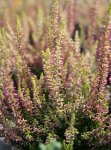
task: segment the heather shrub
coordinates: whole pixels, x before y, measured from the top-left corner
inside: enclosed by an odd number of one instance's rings
[[[90,149],[95,150],[110,149],[111,140],[110,113],[110,101],[108,97],[110,93],[111,71],[111,50],[110,46],[111,38],[110,39],[111,31],[111,19],[110,6],[107,14],[107,18],[104,24],[103,30],[99,33],[99,37],[97,40],[93,38],[92,32],[96,30],[96,22],[94,16],[97,9],[94,4],[92,11],[92,19],[95,23],[90,26],[87,40],[88,46],[84,53],[81,53],[81,44],[85,42],[84,34],[80,35],[78,30],[74,30],[73,23],[74,22],[73,5],[73,1],[70,1],[68,8],[65,8],[65,3],[61,4],[59,0],[54,0],[49,15],[49,17],[45,18],[43,12],[42,3],[39,4],[37,16],[28,17],[25,13],[18,15],[15,26],[13,26],[9,23],[7,23],[6,27],[1,29],[0,38],[0,115],[0,124],[1,126],[0,131],[1,135],[5,137],[6,142],[10,142],[11,144],[19,149],[36,150],[34,149],[47,150],[59,149],[68,150],[83,150]],[[64,12],[69,8],[70,14],[65,21]],[[33,17],[38,19],[36,23],[33,21]],[[74,41],[71,37],[74,31]],[[26,30],[27,35],[22,32]],[[29,57],[27,56],[30,51]]]

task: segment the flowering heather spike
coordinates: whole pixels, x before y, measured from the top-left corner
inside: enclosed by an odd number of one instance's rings
[[[37,82],[40,82],[38,81],[37,80],[35,76],[32,76],[31,79],[32,87],[33,95],[34,107],[37,109],[37,106],[40,110],[42,106],[41,105],[41,95],[40,97],[41,92],[40,89],[41,91],[41,86],[42,82],[41,84]],[[38,110],[36,110],[36,111],[37,111]]]
[[[47,85],[49,88],[50,89],[54,88],[53,87],[53,81],[52,68],[50,60],[51,62],[51,54],[50,49],[47,49],[46,52],[42,52],[43,60],[43,66],[45,75],[47,82],[48,85]]]
[[[70,125],[68,129],[66,129],[65,135],[66,139],[66,143],[70,144],[69,145],[69,149],[73,150],[74,138],[75,140],[76,132],[76,128],[73,127],[75,127],[75,123],[77,122],[75,122],[77,110],[78,109],[78,105],[77,102],[78,104],[78,99],[75,100],[75,101],[73,110],[71,116]]]
[[[80,40],[78,31],[76,31],[75,34],[75,51],[77,51],[77,53],[80,52]]]
[[[74,29],[74,25],[75,17],[76,13],[75,15],[76,12],[75,9],[77,2],[77,0],[69,0],[68,5],[69,3],[68,12],[68,24],[70,35],[72,36]]]
[[[16,24],[16,45],[19,52],[20,53],[23,55],[23,38],[22,29],[21,22],[19,17],[17,17]]]
[[[37,31],[37,35],[38,41],[40,39],[43,33],[43,27],[44,23],[43,25],[44,21],[43,23],[44,20],[43,15],[43,10],[41,8],[40,6],[38,9],[37,22],[36,24],[38,25],[36,25],[38,30]]]
[[[98,0],[93,0],[91,5],[90,12],[90,17],[89,15],[90,19],[90,24],[88,32],[88,42],[89,46],[93,45],[95,41],[94,42],[94,38],[96,27],[96,22],[97,10],[97,6]],[[91,48],[91,47],[90,46],[90,48]]]
[[[24,69],[22,66],[24,64],[20,64],[22,63],[22,61],[20,57],[17,57],[16,63],[18,71],[18,93],[20,97],[22,106],[26,109],[26,111],[30,112],[31,114],[32,112],[33,107],[32,102],[30,98],[30,90],[28,86],[28,83],[26,82],[30,82],[31,78],[31,76],[30,72],[27,67],[27,65]],[[29,80],[29,81],[26,80],[30,79]]]
[[[43,52],[43,63],[44,71],[46,79],[46,83],[49,90],[50,96],[50,98],[54,100],[53,102],[54,106],[58,111],[59,112],[60,112],[62,107],[63,107],[63,104],[62,99],[60,95],[60,88],[59,90],[60,85],[57,83],[59,82],[57,78],[53,73],[53,69],[51,65],[51,53],[49,49],[47,49],[46,52]]]
[[[97,62],[98,62],[101,56],[100,57],[101,53],[101,50],[103,47],[104,34],[100,35],[98,42],[98,45],[96,51],[96,58]]]
[[[91,89],[88,107],[94,111],[96,111],[96,114],[100,114],[99,115],[103,113],[104,114],[108,113],[107,100],[105,93],[105,87],[107,83],[107,79],[109,68],[109,61],[108,57],[110,49],[110,43],[109,39],[110,35],[110,24],[108,24],[105,31],[104,37],[102,39],[101,48],[99,52],[99,56],[100,56],[98,59],[97,72],[98,70],[97,76]]]
[[[55,47],[58,34],[57,35],[59,28],[59,0],[53,0],[53,6],[50,18],[49,31],[49,37],[50,45],[53,49]]]
[[[1,62],[0,63],[1,67],[0,68],[1,68],[1,72],[0,76],[2,76],[0,78],[2,79],[1,83],[3,83],[4,80],[7,79],[8,75],[10,72],[10,64],[11,66],[9,58],[10,58],[9,52],[10,53],[8,48],[7,47],[6,38],[6,34],[4,29],[1,30],[1,34],[0,37],[1,35],[0,39],[1,47],[0,51],[1,55],[0,53],[1,57]]]
[[[111,6],[110,4],[109,12],[108,25],[108,34],[107,32],[108,36],[108,38],[109,42],[108,40],[109,44],[108,42],[109,46],[109,52],[108,56],[109,62],[109,72],[108,77],[109,77],[108,81],[111,85],[111,43],[110,45],[111,41]]]
[[[108,82],[107,80],[108,85],[111,81],[110,82],[111,70],[111,48],[110,44],[111,40],[111,15],[109,15],[107,26],[107,31],[105,31],[105,28],[104,31],[105,32],[101,35],[100,36],[99,41],[96,53],[97,61],[99,64],[98,60],[99,61],[101,57],[101,52],[100,52],[103,47],[104,49],[104,42],[102,41],[106,40],[107,42],[108,56],[107,55],[109,64],[109,70],[107,78]],[[106,32],[107,36],[105,39],[105,34],[104,36],[105,33]]]
[[[57,107],[61,108],[63,105],[63,99],[61,97],[60,91],[62,88],[62,70],[63,64],[61,48],[61,43],[63,39],[63,31],[64,27],[63,24],[59,25],[59,2],[58,0],[54,0],[54,3],[52,13],[50,20],[49,37],[51,40],[50,47],[51,45],[51,52],[48,50],[47,50],[45,55],[43,54],[45,59],[43,59],[44,64],[45,62],[44,66],[44,70],[46,70],[47,78],[52,79],[47,81],[53,81],[51,82],[50,82],[49,87],[51,87],[50,90],[52,90],[51,94],[50,96],[56,100],[56,107],[59,108]],[[48,61],[46,60],[48,57]],[[47,67],[49,68],[45,69]],[[59,109],[58,109],[59,111],[61,110]],[[46,63],[47,61],[47,65]]]
[[[54,54],[52,54],[53,56],[51,57],[55,59],[51,61],[55,61],[51,63],[55,66],[53,66],[55,70],[54,72],[53,70],[54,75],[56,79],[56,83],[57,81],[60,87],[61,85],[62,80],[61,82],[63,73],[62,71],[63,69],[63,64],[62,51],[62,47],[61,46],[63,38],[64,26],[65,25],[61,25],[60,30],[59,34],[58,32],[58,37],[56,42],[56,46],[55,49],[56,47]]]

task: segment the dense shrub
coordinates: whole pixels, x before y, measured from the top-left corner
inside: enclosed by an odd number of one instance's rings
[[[111,18],[110,7],[107,16],[102,32],[100,31],[98,40],[93,39],[92,28],[95,32],[96,28],[96,21],[94,16],[96,12],[95,4],[92,13],[92,19],[95,23],[89,29],[89,33],[87,41],[90,45],[87,46],[87,50],[81,53],[81,42],[85,42],[84,35],[79,34],[80,31],[74,30],[73,24],[74,20],[73,21],[74,14],[70,13],[68,27],[64,15],[64,10],[59,0],[54,0],[52,8],[48,19],[45,20],[42,13],[42,11],[39,6],[37,19],[42,22],[37,23],[38,30],[36,32],[36,26],[33,21],[24,14],[17,17],[16,26],[12,27],[9,22],[6,27],[1,30],[0,39],[0,113],[1,135],[4,136],[6,141],[11,143],[20,149],[32,150],[37,149],[40,143],[46,144],[47,146],[42,145],[45,149],[48,147],[56,147],[52,141],[56,139],[58,141],[62,143],[62,149],[67,150],[83,150],[90,149],[95,150],[110,149],[111,143],[111,138],[110,99],[108,102],[108,98],[110,91],[111,73]],[[24,25],[29,29],[31,25],[31,30],[27,29],[28,33],[24,37],[23,33]],[[69,7],[73,13],[74,8],[71,7],[73,1],[70,0]],[[74,31],[74,42],[71,37]],[[28,50],[32,52],[28,58]],[[61,145],[59,145],[60,149]]]

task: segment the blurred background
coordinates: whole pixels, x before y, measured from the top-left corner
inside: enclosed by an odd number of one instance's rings
[[[49,15],[51,11],[52,1],[54,0],[0,0],[0,27],[4,27],[7,28],[7,24],[9,24],[13,30],[15,29],[16,15],[20,16],[21,21],[23,29],[24,38],[24,42],[25,56],[29,63],[29,65],[35,64],[39,66],[41,69],[41,62],[40,53],[41,49],[46,49],[46,47],[48,47],[47,37],[48,33],[47,32],[49,19]],[[77,30],[79,31],[79,37],[81,41],[81,51],[88,49],[90,49],[91,48],[87,46],[92,44],[88,44],[89,39],[93,38],[93,42],[98,39],[99,34],[101,30],[101,27],[107,18],[107,13],[110,2],[110,0],[62,0],[61,2],[60,0],[61,11],[60,15],[64,22],[68,32],[72,39],[74,39],[76,29]]]

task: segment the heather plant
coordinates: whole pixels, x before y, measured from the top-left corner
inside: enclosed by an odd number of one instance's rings
[[[45,20],[42,8],[42,3],[39,2],[39,4],[37,16],[27,17],[25,13],[16,18],[16,25],[13,27],[9,22],[5,28],[1,29],[0,38],[0,114],[0,124],[1,126],[0,131],[1,135],[5,137],[6,142],[9,142],[16,147],[22,150],[27,149],[27,150],[44,149],[62,149],[67,150],[104,149],[110,149],[111,140],[110,117],[110,103],[107,98],[108,93],[107,88],[107,82],[110,83],[111,65],[110,55],[111,51],[110,46],[111,24],[110,7],[109,9],[108,18],[104,25],[104,29],[100,35],[99,39],[95,43],[91,42],[93,51],[87,51],[81,54],[81,42],[83,37],[80,36],[79,31],[75,31],[74,40],[71,37],[73,30],[74,32],[73,21],[74,17],[72,11],[75,9],[71,6],[74,1],[70,1],[69,28],[67,26],[66,20],[64,20],[64,16],[62,13],[66,10],[61,7],[61,1],[57,0],[54,0],[49,16]],[[40,65],[41,69],[39,73],[33,70],[33,64],[29,63],[26,52],[32,50],[34,55],[31,56],[32,60],[36,54],[37,56],[37,60],[41,60]],[[27,36],[23,35],[23,29],[27,30]],[[33,17],[38,19],[36,23],[33,22]],[[35,62],[34,67],[38,69]]]

